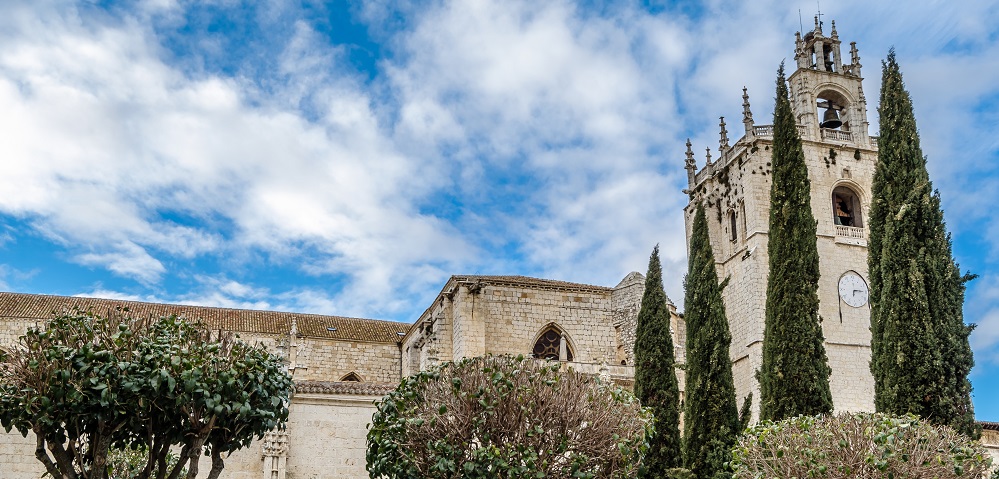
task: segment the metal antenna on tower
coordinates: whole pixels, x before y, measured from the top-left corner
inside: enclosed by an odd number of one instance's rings
[[[803,32],[804,31],[803,26],[801,11],[800,7],[799,10],[799,32]]]

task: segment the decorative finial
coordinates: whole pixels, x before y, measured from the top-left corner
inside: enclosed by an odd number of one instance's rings
[[[831,20],[831,38],[834,39],[838,39],[838,32],[837,32],[835,20]]]
[[[859,78],[861,75],[861,66],[859,52],[856,45],[856,42],[851,42],[851,73]]]
[[[729,148],[729,140],[727,134],[726,124],[723,115],[720,119],[720,134],[719,147],[720,155],[723,155],[725,151]]]
[[[689,137],[686,142],[686,156],[685,167],[689,170],[696,169],[696,162],[694,158],[694,153],[692,150],[692,145]]]
[[[746,131],[746,135],[749,136],[753,130],[754,121],[750,107],[749,97],[748,93],[748,89],[744,86],[743,91],[743,121]]]
[[[688,180],[688,185],[693,186],[696,180],[696,168],[697,170],[696,161],[694,158],[694,153],[692,150],[692,145],[689,137],[686,142],[686,152],[685,169],[687,170]]]
[[[712,163],[711,158],[710,147],[706,147],[706,163],[709,167]]]

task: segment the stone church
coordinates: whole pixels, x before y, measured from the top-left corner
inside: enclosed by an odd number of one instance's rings
[[[366,427],[374,410],[373,403],[395,387],[401,378],[444,361],[490,354],[523,354],[564,363],[629,388],[633,381],[633,350],[636,318],[644,288],[644,276],[630,272],[617,286],[607,287],[517,276],[451,276],[432,303],[411,324],[334,316],[145,303],[101,299],[0,293],[0,347],[10,347],[26,328],[49,319],[53,312],[77,308],[101,313],[121,306],[140,316],[180,315],[239,334],[246,341],[263,344],[284,357],[297,385],[287,430],[270,434],[227,459],[224,477],[238,479],[367,478],[364,459]],[[871,182],[877,158],[876,139],[868,135],[867,101],[863,90],[860,57],[855,43],[850,43],[848,64],[842,56],[841,43],[834,22],[827,37],[817,19],[813,31],[795,35],[796,70],[789,78],[793,106],[808,165],[820,263],[820,312],[832,374],[831,383],[836,411],[873,410],[873,379],[869,371],[870,343],[867,273],[867,223]],[[689,240],[695,203],[707,205],[711,240],[720,278],[732,278],[723,294],[732,333],[731,357],[739,402],[752,391],[759,398],[754,372],[760,367],[768,264],[767,251],[772,125],[756,125],[745,88],[741,137],[732,143],[723,117],[715,160],[709,150],[700,166],[688,141],[685,164],[690,202],[684,212]],[[45,471],[34,457],[34,437],[0,433],[0,478],[36,479]],[[672,307],[671,323],[678,362],[684,362],[685,326],[681,315]],[[999,423],[984,423],[983,440],[999,458]]]

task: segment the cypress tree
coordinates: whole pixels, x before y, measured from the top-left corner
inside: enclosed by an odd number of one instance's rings
[[[659,478],[666,477],[668,469],[680,467],[682,461],[680,445],[679,418],[679,388],[675,368],[674,345],[670,329],[670,314],[668,301],[663,286],[658,244],[650,256],[641,306],[637,319],[635,350],[635,381],[634,390],[642,405],[651,409],[654,416],[655,436],[651,438],[649,449],[643,462],[641,477]]]
[[[730,452],[740,431],[730,355],[731,336],[721,294],[724,284],[719,284],[703,205],[697,205],[689,250],[689,268],[685,283],[685,317],[687,337],[686,342],[686,397],[684,413],[684,464],[697,478],[710,478],[730,475],[726,463],[731,460]]]
[[[878,411],[896,414],[913,413],[975,437],[979,435],[970,398],[971,386],[968,376],[974,363],[968,337],[973,327],[963,324],[963,305],[965,284],[973,275],[962,275],[952,255],[951,242],[945,226],[939,193],[933,190],[920,145],[911,99],[904,85],[893,50],[884,63],[879,112],[880,117],[879,158],[872,186],[872,203],[870,217],[869,268],[871,287],[872,373],[875,379],[875,406]]]
[[[816,223],[810,206],[810,184],[802,146],[791,107],[782,63],[778,72],[774,124],[768,248],[769,260],[769,278],[767,286],[764,339],[762,349],[762,367],[757,373],[761,396],[760,419],[779,420],[799,415],[814,415],[830,412],[833,406],[829,381],[830,374],[818,312],[818,297],[819,263],[816,239]]]

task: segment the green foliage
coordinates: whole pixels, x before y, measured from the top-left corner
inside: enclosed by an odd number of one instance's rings
[[[821,477],[830,479],[863,478],[888,478],[937,479],[959,478],[978,479],[989,470],[992,458],[981,444],[945,426],[934,426],[911,415],[903,416],[863,413],[835,415],[800,416],[777,422],[764,421],[750,428],[740,439],[732,454],[736,478],[754,479],[764,477],[794,478]]]
[[[149,451],[144,448],[139,448],[133,449],[131,448],[121,449],[114,448],[109,451],[107,463],[108,474],[107,479],[139,479],[147,463],[147,459],[149,455]],[[173,454],[168,453],[166,459],[166,466],[165,471],[172,470],[180,460]],[[186,471],[181,471],[180,475],[186,475]]]
[[[697,205],[690,243],[689,271],[685,280],[685,295],[686,347],[686,397],[684,415],[684,464],[697,478],[712,478],[719,474],[727,475],[728,452],[734,443],[740,429],[730,357],[731,336],[721,295],[723,285],[719,285],[703,206]]]
[[[555,363],[546,363],[522,357],[487,356],[446,363],[403,380],[397,389],[378,402],[367,437],[367,468],[372,478],[498,478],[622,478],[634,475],[648,446],[647,438],[652,431],[651,413],[642,409],[631,393],[601,383],[596,379]]]
[[[963,308],[965,284],[973,275],[962,275],[952,255],[950,238],[946,230],[939,194],[933,191],[920,145],[910,96],[905,89],[899,67],[892,51],[883,65],[880,113],[879,159],[872,186],[872,203],[870,217],[869,270],[871,285],[872,372],[875,379],[875,404],[878,411],[895,414],[913,413],[977,438],[981,432],[974,420],[968,376],[974,364],[968,338],[974,326],[964,325]]]
[[[670,328],[670,314],[668,301],[663,286],[658,244],[651,254],[641,306],[637,319],[635,350],[635,393],[642,405],[651,411],[654,418],[655,434],[650,440],[650,446],[645,458],[640,475],[642,477],[660,478],[667,474],[668,469],[679,467],[682,463],[679,423],[679,388],[675,368],[674,345]]]
[[[739,410],[739,430],[742,431],[748,427],[752,419],[752,413],[751,408],[752,404],[753,394],[751,393],[745,397],[742,405]]]
[[[146,450],[147,458],[137,478],[166,475],[171,445],[182,449],[168,477],[177,478],[185,467],[189,478],[197,476],[200,453],[213,456],[209,478],[218,477],[224,466],[221,455],[249,445],[251,439],[286,423],[292,383],[278,358],[270,355],[261,347],[251,347],[229,336],[214,336],[198,326],[177,318],[135,319],[120,311],[103,318],[89,313],[75,312],[56,316],[43,327],[29,329],[0,370],[0,423],[8,432],[13,428],[25,435],[31,430],[42,440],[37,456],[51,476],[88,479],[104,478],[110,449]]]
[[[673,468],[666,471],[664,475],[659,477],[663,478],[672,479],[697,479],[688,469],[680,468]]]
[[[802,146],[789,100],[782,63],[778,73],[774,118],[773,169],[770,200],[769,238],[768,242],[769,270],[766,301],[765,324],[761,369],[757,373],[761,396],[760,419],[778,420],[799,415],[813,415],[832,411],[832,399],[829,381],[831,370],[828,365],[818,313],[818,296],[819,264],[816,240],[816,225],[810,202],[810,184]]]

